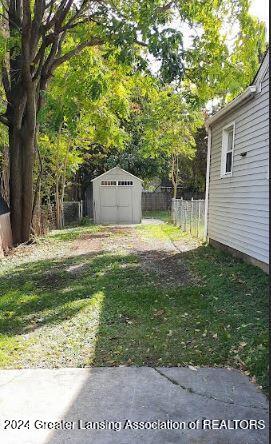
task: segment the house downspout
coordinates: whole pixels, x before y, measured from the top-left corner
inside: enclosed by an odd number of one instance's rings
[[[206,181],[205,206],[204,223],[204,236],[205,240],[207,240],[208,234],[208,217],[209,197],[209,190],[210,172],[210,168],[211,148],[211,140],[212,132],[211,134],[211,129],[208,125],[207,129],[208,135],[208,139],[207,160]]]

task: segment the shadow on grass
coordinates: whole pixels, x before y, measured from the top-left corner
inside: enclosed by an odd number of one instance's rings
[[[198,276],[197,284],[167,286],[166,279],[157,285],[157,275],[144,267],[144,253],[139,257],[132,254],[111,254],[103,251],[57,260],[44,260],[21,265],[1,278],[0,289],[0,338],[9,338],[21,335],[33,335],[34,341],[42,341],[46,364],[46,352],[55,345],[52,341],[58,341],[58,335],[69,338],[68,345],[55,360],[50,361],[49,366],[109,366],[124,365],[173,366],[182,365],[222,366],[228,365],[249,370],[258,377],[258,381],[265,384],[267,370],[267,277],[259,270],[211,248],[202,246],[192,251],[176,254],[176,261],[183,263],[194,274]],[[32,343],[26,342],[23,351],[14,353],[13,367],[20,358],[20,353],[24,355],[24,363],[37,367],[41,365],[33,352]],[[166,260],[165,251],[158,253],[160,260]],[[49,334],[54,328],[58,329],[53,336]],[[95,327],[95,333],[90,323],[90,318]],[[34,335],[37,330],[39,334],[38,339]]]

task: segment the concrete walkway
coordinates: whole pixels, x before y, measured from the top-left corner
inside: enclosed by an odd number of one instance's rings
[[[60,444],[64,443],[119,444],[169,444],[173,443],[226,444],[236,443],[241,444],[268,443],[267,402],[265,397],[254,384],[250,383],[247,377],[234,370],[220,369],[166,368],[152,368],[118,367],[116,368],[2,370],[0,374],[0,442],[4,444]],[[149,421],[154,421],[152,426],[161,428],[152,430],[130,429],[134,421],[144,421],[143,427],[150,427]],[[99,421],[107,430],[90,430],[93,421]],[[211,425],[210,420],[219,420],[212,423],[214,430],[208,430]],[[58,426],[63,429],[50,429],[51,426]],[[60,424],[47,423],[63,420]],[[249,424],[251,429],[258,426],[258,430],[248,430]],[[265,420],[265,428],[259,429],[262,425]],[[4,420],[15,420],[11,424]],[[8,429],[4,430],[4,424],[8,424]]]

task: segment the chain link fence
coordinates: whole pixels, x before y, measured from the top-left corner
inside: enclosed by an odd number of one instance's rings
[[[193,236],[198,238],[204,240],[204,226],[205,204],[205,200],[194,200],[193,198],[190,200],[176,199],[172,199],[171,214],[172,220],[175,225],[181,228],[184,232],[188,232]]]
[[[69,202],[65,201],[63,204],[63,227],[74,224],[79,224],[81,221],[83,217],[83,201],[75,201]]]
[[[56,213],[56,209],[54,203],[49,205],[43,205],[35,212],[32,223],[32,227],[33,233],[37,236],[46,235],[48,232],[57,228]],[[83,215],[83,201],[76,201],[72,202],[63,202],[63,227],[67,227],[78,224],[82,221]]]

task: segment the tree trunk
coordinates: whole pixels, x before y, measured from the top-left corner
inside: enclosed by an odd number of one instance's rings
[[[14,126],[9,128],[9,144],[10,166],[10,199],[11,221],[13,236],[13,241],[15,245],[29,241],[30,237],[33,202],[33,174],[34,152],[35,133],[33,127],[33,123],[28,124],[27,119],[21,128]]]
[[[59,184],[59,178],[57,178],[56,183],[56,192],[55,196],[56,206],[56,227],[57,229],[61,229],[63,226],[63,206],[61,200],[61,194]]]
[[[41,0],[7,0],[1,2],[1,30],[4,36],[9,38],[5,55],[1,60],[1,70],[2,85],[6,98],[7,106],[4,114],[0,113],[0,121],[9,127],[10,181],[10,197],[11,219],[14,243],[16,245],[30,240],[33,200],[33,177],[34,151],[37,115],[42,106],[47,85],[55,69],[88,47],[100,45],[104,43],[103,39],[94,36],[88,40],[80,42],[71,50],[62,55],[62,48],[67,33],[86,21],[88,8],[86,8],[87,4],[93,2],[83,1],[78,3],[74,0],[63,0],[58,2]]]

